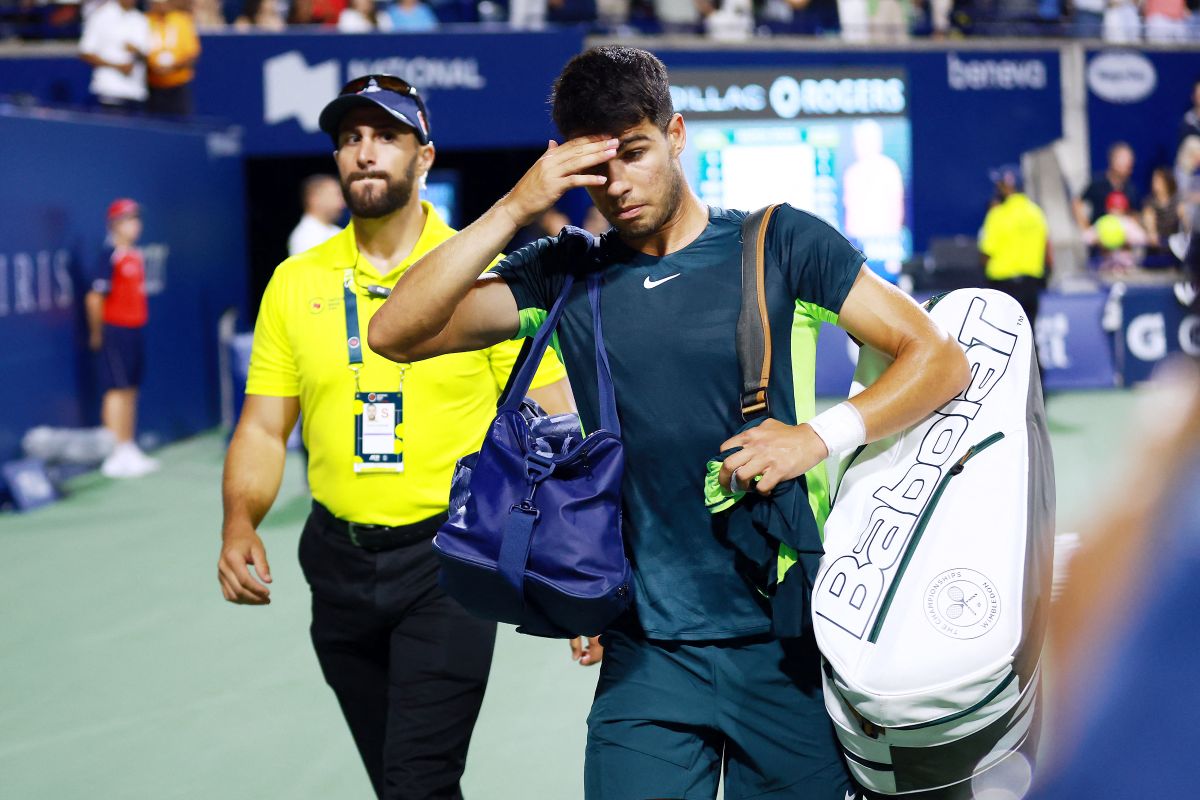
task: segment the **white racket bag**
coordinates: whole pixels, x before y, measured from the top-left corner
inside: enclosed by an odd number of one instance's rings
[[[1019,753],[1032,765],[1040,728],[1039,663],[1050,596],[1055,508],[1053,465],[1031,327],[1017,301],[998,291],[969,289],[951,292],[929,306],[931,317],[963,346],[973,373],[969,387],[925,420],[901,433],[860,449],[844,460],[832,510],[825,527],[825,552],[815,584],[812,608],[817,641],[825,659],[825,701],[853,776],[867,789],[878,794],[918,797],[972,797],[972,782]],[[863,347],[851,396],[875,380],[888,363],[884,355]]]

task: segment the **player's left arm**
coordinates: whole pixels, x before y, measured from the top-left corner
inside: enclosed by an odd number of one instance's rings
[[[866,442],[878,440],[914,425],[962,391],[970,382],[970,369],[961,347],[946,333],[913,300],[863,266],[839,312],[839,325],[861,342],[894,359],[877,381],[848,402],[862,419]],[[743,448],[725,459],[720,475],[721,484],[727,487],[735,470],[741,484],[749,484],[752,477],[761,476],[754,488],[765,495],[781,482],[803,474],[830,455],[825,442],[808,423],[793,426],[771,419],[722,443],[721,449]]]
[[[851,401],[863,418],[868,442],[884,438],[914,425],[961,392],[971,381],[970,369],[962,347],[907,295],[863,266],[840,312],[839,325],[861,342],[891,357],[893,362],[875,382]]]

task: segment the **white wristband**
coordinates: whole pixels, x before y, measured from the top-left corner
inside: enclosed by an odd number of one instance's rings
[[[866,441],[865,425],[860,413],[852,403],[846,401],[823,412],[807,422],[808,424],[826,445],[830,456],[836,455],[863,445]]]

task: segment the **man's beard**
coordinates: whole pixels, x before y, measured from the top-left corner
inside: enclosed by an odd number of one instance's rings
[[[608,220],[624,238],[638,239],[652,235],[660,229],[675,216],[682,202],[684,190],[684,180],[679,163],[674,163],[670,172],[668,190],[664,196],[659,213],[654,218],[633,220],[629,222],[618,220]]]
[[[390,175],[381,171],[353,172],[343,180],[341,186],[343,197],[347,206],[354,217],[365,219],[374,219],[384,217],[404,208],[411,198],[415,179],[416,157],[414,156],[402,178],[394,184]],[[351,190],[353,182],[366,178],[374,178],[383,180],[386,187],[383,193],[373,192],[356,196]]]

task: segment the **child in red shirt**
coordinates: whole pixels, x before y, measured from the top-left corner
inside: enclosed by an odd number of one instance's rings
[[[157,461],[146,456],[137,446],[134,440],[138,389],[142,379],[144,355],[143,331],[148,318],[144,260],[136,245],[142,231],[139,206],[132,199],[122,198],[113,202],[108,209],[108,241],[99,268],[85,300],[89,329],[89,347],[97,356],[97,369],[102,395],[101,421],[114,435],[116,447],[100,468],[105,476],[117,478],[139,477],[158,468]]]

